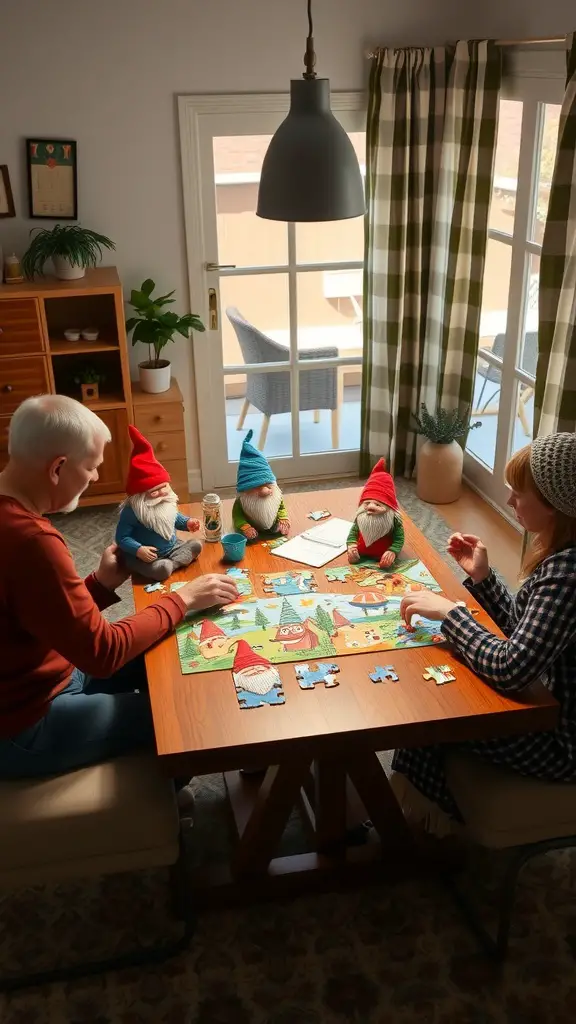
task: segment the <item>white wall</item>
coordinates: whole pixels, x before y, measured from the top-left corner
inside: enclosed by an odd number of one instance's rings
[[[304,0],[4,0],[0,12],[0,162],[9,164],[18,219],[0,221],[0,246],[23,252],[30,227],[40,223],[23,220],[26,208],[23,138],[32,135],[76,138],[79,145],[79,208],[81,223],[111,236],[117,243],[116,259],[126,291],[149,275],[163,288],[176,287],[183,308],[187,303],[181,191],[175,95],[182,93],[286,91],[289,79],[300,75],[306,30]],[[576,29],[576,12],[572,0],[482,0],[402,0],[315,0],[315,33],[319,72],[330,77],[333,90],[353,90],[365,87],[367,68],[363,50],[374,44],[432,44],[459,37],[550,35]],[[186,400],[189,470],[198,469],[197,430],[191,352],[182,340],[174,347],[172,359]]]

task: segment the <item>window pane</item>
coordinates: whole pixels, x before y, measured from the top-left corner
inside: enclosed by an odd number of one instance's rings
[[[214,168],[218,242],[218,263],[241,266],[285,265],[288,259],[286,224],[257,218],[255,213],[262,162],[272,136],[256,136],[217,137],[213,139]]]
[[[300,373],[300,449],[303,454],[326,452],[337,450],[358,450],[360,446],[361,400],[361,365],[324,368]]]
[[[319,349],[326,356],[362,355],[362,315],[363,271],[359,270],[332,270],[313,272],[302,272],[297,275],[298,327],[298,349],[301,356],[307,349]]]
[[[534,400],[534,389],[517,380],[515,387],[515,406],[516,414],[512,431],[511,455],[531,442],[533,438]]]
[[[253,443],[270,458],[292,455],[291,393],[289,370],[270,373],[255,373],[229,376],[225,377],[225,405],[228,459],[231,463],[238,461],[243,438],[250,428],[254,431]]]
[[[532,232],[533,240],[542,243],[544,228],[548,209],[551,183],[557,146],[558,131],[561,106],[554,104],[546,104],[544,110],[543,128],[539,163],[538,188]]]
[[[296,255],[298,263],[317,263],[347,261],[362,261],[364,256],[364,216],[341,221],[314,223],[296,223]],[[365,132],[348,133],[362,169],[365,164]]]
[[[538,299],[539,283],[540,255],[530,254],[528,265],[528,277],[526,289],[526,299],[524,315],[524,325],[518,353],[517,366],[535,378],[538,349]]]
[[[282,273],[228,277],[220,277],[220,290],[223,357],[224,366],[236,365],[249,362],[289,361],[289,324],[288,275]],[[241,341],[225,312],[230,307],[235,307],[243,319],[248,322],[248,328],[241,332]]]
[[[517,187],[523,105],[521,101],[511,100],[499,100],[499,123],[495,159],[493,188],[489,219],[489,227],[511,234],[513,230]]]
[[[475,382],[472,421],[481,423],[481,427],[470,430],[467,440],[466,451],[475,456],[490,470],[494,471],[501,384],[501,369],[491,365],[479,356],[476,373]]]
[[[512,248],[504,242],[489,240],[487,244],[486,262],[484,276],[480,328],[480,348],[495,349],[495,354],[501,356],[503,352],[507,322],[507,313],[510,285],[510,279]]]

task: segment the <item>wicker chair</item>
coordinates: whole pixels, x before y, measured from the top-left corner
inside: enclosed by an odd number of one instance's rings
[[[482,348],[480,348],[477,374],[484,379],[473,416],[489,415],[498,413],[498,407],[492,407],[492,403],[499,394],[501,389],[502,372],[500,368],[488,363],[481,365]],[[535,377],[538,357],[538,332],[526,332],[522,355],[522,369],[527,373]],[[531,429],[526,416],[525,406],[534,394],[534,389],[523,385],[518,395],[517,413],[526,437],[531,437]],[[492,355],[503,358],[506,339],[505,334],[497,334],[494,340],[491,351]],[[488,399],[483,402],[485,392],[489,383],[495,384],[495,388]]]
[[[256,373],[247,375],[246,395],[237,425],[238,430],[242,429],[251,404],[264,415],[258,446],[260,450],[264,450],[270,419],[274,415],[291,412],[290,372],[286,370],[272,373]],[[332,367],[299,372],[299,411],[314,410],[314,422],[319,423],[320,409],[330,409],[332,414],[332,448],[337,449],[339,444],[338,368]],[[244,319],[237,307],[226,308],[226,314],[235,331],[245,364],[277,362],[288,362],[290,357],[289,348],[272,340]],[[300,360],[338,357],[337,347],[300,349],[299,356]]]

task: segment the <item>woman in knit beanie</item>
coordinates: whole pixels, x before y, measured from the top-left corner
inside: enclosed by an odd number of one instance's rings
[[[576,433],[559,433],[538,439],[514,455],[506,467],[506,480],[511,490],[509,504],[521,526],[531,535],[522,569],[522,586],[514,596],[490,567],[486,549],[478,537],[456,533],[450,538],[448,550],[468,576],[464,584],[504,633],[504,640],[480,625],[466,608],[431,592],[417,593],[403,599],[401,610],[407,622],[416,614],[442,621],[442,632],[469,666],[492,688],[506,695],[517,693],[538,679],[551,691],[560,706],[559,725],[550,732],[460,744],[461,749],[522,774],[550,780],[576,781]],[[451,831],[453,819],[461,820],[458,808],[446,784],[443,747],[439,745],[394,753],[392,785],[407,817],[439,835]]]

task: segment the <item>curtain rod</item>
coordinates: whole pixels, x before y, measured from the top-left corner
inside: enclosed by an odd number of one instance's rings
[[[566,36],[560,37],[532,38],[511,40],[505,39],[499,39],[495,40],[495,44],[500,47],[525,46],[543,46],[564,43],[566,42]],[[385,47],[377,47],[373,50],[366,51],[365,57],[372,60]],[[397,47],[392,47],[392,49],[404,49]]]

